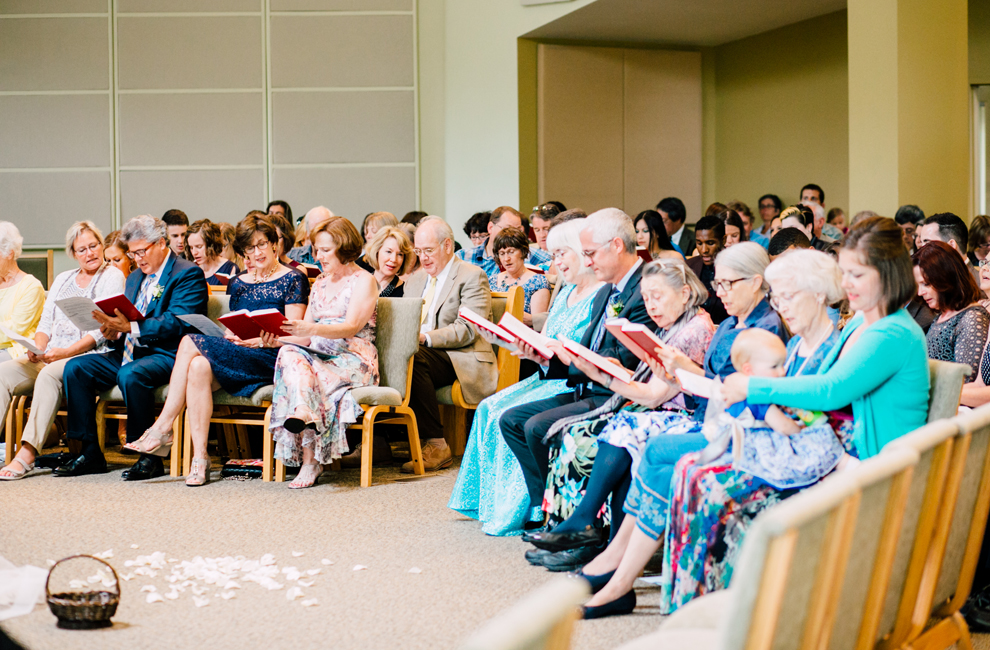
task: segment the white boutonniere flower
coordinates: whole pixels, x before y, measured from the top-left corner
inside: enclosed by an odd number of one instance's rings
[[[164,289],[161,285],[156,283],[152,290],[152,295],[153,299],[157,300],[163,295]]]
[[[609,306],[608,311],[610,317],[615,318],[623,311],[624,307],[623,303],[618,301],[613,304]]]

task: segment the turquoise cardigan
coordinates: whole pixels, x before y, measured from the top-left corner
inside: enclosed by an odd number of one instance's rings
[[[930,380],[925,334],[905,309],[900,310],[879,320],[864,331],[848,353],[840,359],[839,354],[849,337],[864,322],[861,314],[854,317],[843,330],[839,341],[824,360],[816,375],[776,379],[752,377],[749,382],[747,401],[757,404],[774,404],[811,410],[828,411],[840,409],[851,404],[854,418],[854,441],[861,459],[875,456],[885,444],[925,424],[927,420]]]

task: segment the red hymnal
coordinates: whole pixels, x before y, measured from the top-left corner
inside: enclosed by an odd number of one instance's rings
[[[503,328],[478,314],[472,310],[466,307],[461,307],[458,312],[459,315],[477,326],[489,332],[503,341],[509,346],[513,346],[516,339],[512,334]]]
[[[544,358],[549,360],[554,356],[554,352],[547,345],[550,339],[527,326],[509,313],[504,313],[498,324],[516,338],[523,341],[531,347]]]
[[[108,316],[115,317],[118,309],[130,322],[140,322],[145,319],[144,315],[136,308],[124,294],[118,294],[94,302]]]
[[[322,272],[318,266],[304,263],[300,264],[301,270],[305,271],[309,278],[315,278],[319,276]]]
[[[644,247],[637,247],[637,253],[645,262],[649,262],[653,261],[652,255],[648,249]]]
[[[221,285],[226,286],[228,285],[230,280],[234,277],[235,273],[231,273],[227,274],[219,272],[215,272],[214,277],[218,280]]]
[[[586,360],[594,365],[604,372],[623,382],[628,384],[632,379],[633,374],[626,368],[607,359],[578,343],[562,337],[557,338],[569,352]]]
[[[221,316],[217,319],[242,340],[247,340],[259,337],[261,332],[265,331],[276,336],[290,336],[280,326],[286,320],[284,315],[276,309],[267,309],[250,312],[246,310],[238,310]]]

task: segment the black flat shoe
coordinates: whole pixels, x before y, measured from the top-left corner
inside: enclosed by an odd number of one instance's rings
[[[57,453],[46,454],[37,456],[35,460],[35,467],[45,469],[53,469],[69,463],[77,456],[66,452],[55,452]]]
[[[636,595],[634,590],[630,590],[629,592],[617,599],[603,605],[590,607],[586,606],[582,608],[582,618],[586,620],[629,614],[633,612],[636,606]]]
[[[147,480],[163,476],[164,472],[163,462],[160,458],[144,455],[129,469],[124,471],[121,476],[122,480],[127,481],[140,481]]]
[[[542,526],[523,532],[521,538],[524,543],[532,544],[534,535],[539,535],[550,531],[549,525],[542,525]],[[536,524],[540,522],[530,522]]]
[[[559,533],[552,531],[530,535],[530,543],[540,548],[555,552],[587,546],[600,544],[603,540],[603,530],[588,526],[583,531]]]
[[[588,582],[590,586],[590,593],[595,594],[602,590],[615,574],[615,570],[599,575],[590,575],[586,574],[582,571],[572,574],[575,578],[582,579]]]
[[[606,547],[605,543],[600,545],[591,545],[558,552],[543,557],[542,564],[545,568],[552,572],[571,572],[579,570],[600,554]]]
[[[106,461],[102,455],[98,456],[87,456],[82,454],[73,458],[68,462],[55,468],[52,473],[54,476],[65,477],[74,477],[95,474],[103,474],[108,472]]]
[[[552,555],[549,551],[538,549],[532,549],[525,552],[525,558],[531,565],[538,566],[543,566],[543,559],[548,556]]]

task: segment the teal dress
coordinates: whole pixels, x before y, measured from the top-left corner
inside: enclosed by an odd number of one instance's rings
[[[541,380],[538,375],[534,375],[485,399],[478,405],[456,482],[448,507],[464,515],[482,521],[482,531],[491,535],[508,535],[519,534],[532,513],[528,493],[518,462],[499,431],[499,420],[506,410],[519,405],[548,398],[569,391],[565,380]],[[591,322],[591,309],[596,292],[589,292],[587,297],[568,309],[567,301],[575,285],[570,285],[562,289],[552,305],[547,318],[544,334],[551,337],[563,336],[578,341]]]

